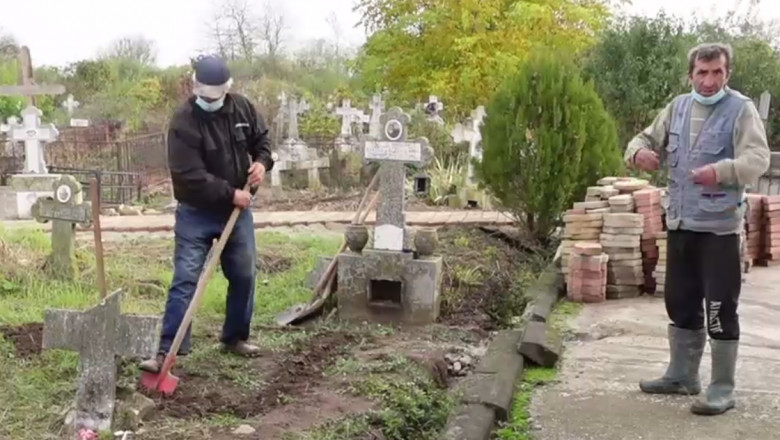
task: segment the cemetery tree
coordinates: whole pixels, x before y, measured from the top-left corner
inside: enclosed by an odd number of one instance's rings
[[[545,51],[537,51],[521,65],[517,73],[506,80],[493,97],[487,108],[487,115],[483,129],[483,161],[475,167],[475,175],[496,197],[499,202],[525,226],[530,234],[541,242],[547,241],[561,213],[574,201],[583,198],[587,187],[601,177],[621,172],[622,163],[615,125],[591,84],[582,79],[580,71],[567,54],[559,55]]]
[[[116,39],[109,45],[108,49],[104,51],[103,58],[126,60],[133,61],[144,66],[152,66],[156,62],[157,52],[155,42],[142,36],[129,36]]]
[[[534,45],[561,49],[574,55],[592,44],[594,36],[601,28],[609,13],[606,0],[466,0],[455,2],[448,0],[359,0],[355,9],[362,15],[361,22],[371,34],[355,61],[355,68],[369,94],[386,87],[394,98],[409,102],[423,100],[430,94],[447,97],[447,112],[450,117],[464,117],[491,95],[508,73],[512,73]]]
[[[655,17],[633,17],[629,20],[615,19],[584,60],[584,72],[587,78],[592,80],[607,109],[617,121],[620,145],[624,147],[633,136],[646,127],[660,110],[677,94],[686,91],[687,85],[686,75],[687,71],[686,53],[693,41],[681,21],[661,13]]]

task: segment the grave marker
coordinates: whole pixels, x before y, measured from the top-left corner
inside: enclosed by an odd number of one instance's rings
[[[63,108],[65,108],[67,112],[70,118],[73,114],[76,108],[80,107],[80,103],[74,99],[73,95],[69,93],[67,100],[62,103]]]
[[[22,111],[23,122],[20,124],[16,118],[8,118],[8,126],[11,140],[24,143],[25,149],[25,157],[23,173],[32,174],[47,174],[48,170],[45,164],[43,146],[46,143],[54,142],[59,137],[59,132],[53,124],[41,124],[40,116],[43,114],[40,110],[34,107],[29,106]]]
[[[365,161],[380,162],[380,201],[377,211],[374,249],[401,251],[408,241],[404,231],[405,221],[405,168],[406,164],[422,166],[431,160],[433,152],[426,139],[422,138],[415,142],[407,141],[407,125],[410,119],[400,108],[393,108],[381,115],[382,130],[380,139],[365,141],[363,156]]]
[[[352,135],[352,124],[362,120],[364,116],[363,110],[351,107],[351,101],[347,98],[342,101],[341,107],[336,108],[336,114],[342,117],[341,133],[339,134],[346,139]]]
[[[124,315],[120,313],[120,305],[122,294],[120,290],[114,292],[96,306],[86,311],[60,310],[47,310],[44,321],[43,348],[47,350],[54,349],[64,349],[79,352],[79,376],[76,397],[75,417],[73,423],[74,433],[85,428],[96,432],[110,430],[115,403],[117,367],[116,356],[146,358],[156,354],[161,323],[161,317]]]
[[[443,111],[444,107],[443,103],[439,101],[438,97],[430,94],[428,102],[426,105],[425,110],[429,120],[436,123],[440,125],[444,125],[443,119],[440,115],[440,112]]]
[[[764,91],[760,96],[758,105],[758,109],[760,117],[766,124],[767,119],[768,120],[771,101],[771,95],[768,91]]]
[[[469,155],[471,159],[482,160],[482,138],[480,128],[483,123],[486,113],[483,106],[479,106],[473,111],[466,125],[458,123],[454,128],[451,134],[455,143],[469,142]],[[468,184],[475,185],[473,164],[470,159],[468,166]]]
[[[52,252],[46,264],[46,269],[53,277],[71,280],[76,278],[75,255],[75,224],[81,224],[87,226],[91,225],[91,202],[83,202],[83,194],[81,185],[73,176],[65,175],[54,183],[54,198],[40,198],[33,204],[31,211],[34,218],[39,222],[45,223],[52,220]]]
[[[298,123],[298,116],[304,113],[310,109],[309,103],[302,99],[300,100],[290,100],[288,104],[288,109],[287,116],[289,119],[288,134],[287,136],[288,140],[299,140]]]
[[[376,94],[372,97],[371,106],[371,112],[369,124],[369,136],[375,139],[380,139],[382,127],[381,121],[381,117],[385,105],[381,94]]]

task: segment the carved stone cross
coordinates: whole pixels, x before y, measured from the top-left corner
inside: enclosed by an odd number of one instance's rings
[[[428,139],[422,138],[415,142],[407,141],[407,128],[410,118],[399,108],[392,108],[387,112],[382,114],[380,120],[382,129],[379,139],[367,139],[364,144],[364,160],[380,163],[380,201],[377,211],[377,218],[374,237],[374,249],[398,251],[402,251],[408,241],[405,235],[405,168],[407,164],[424,167],[433,157],[433,150],[428,144]]]
[[[96,306],[85,311],[63,310],[47,310],[45,315],[43,341],[43,349],[64,349],[78,352],[80,363],[76,400],[75,417],[73,423],[74,431],[89,429],[96,432],[110,430],[116,394],[117,357],[150,357],[157,353],[161,317],[124,315],[120,313],[121,291],[115,291]]]

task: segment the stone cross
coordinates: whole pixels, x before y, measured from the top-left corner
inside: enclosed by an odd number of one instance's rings
[[[76,277],[75,246],[75,224],[81,224],[87,226],[91,225],[91,202],[83,202],[83,194],[81,185],[73,176],[63,175],[60,179],[54,182],[54,198],[39,198],[32,206],[31,213],[38,222],[45,223],[52,220],[52,252],[46,265],[46,270],[54,277],[72,281]]]
[[[10,134],[10,140],[18,142],[24,142],[25,150],[25,159],[23,173],[32,174],[47,174],[48,172],[45,162],[43,144],[54,141],[59,137],[59,132],[53,124],[41,124],[40,117],[43,113],[38,109],[29,105],[21,112],[23,120],[21,124],[15,119],[8,118],[8,127]]]
[[[304,113],[310,109],[309,103],[302,99],[300,100],[290,100],[288,103],[288,110],[287,115],[289,118],[288,134],[287,139],[298,140],[299,136],[298,127],[298,116]]]
[[[405,236],[405,184],[406,180],[405,165],[425,166],[433,157],[433,150],[428,144],[428,139],[422,138],[414,142],[407,141],[407,128],[410,118],[399,108],[395,107],[380,116],[382,131],[379,139],[369,139],[365,141],[363,156],[365,161],[380,163],[380,201],[377,211],[377,217],[374,238],[374,248],[380,250],[402,251],[409,238]]]
[[[124,315],[120,313],[120,305],[123,294],[121,290],[112,293],[96,306],[86,311],[62,310],[47,310],[45,314],[43,337],[43,348],[72,350],[79,353],[80,363],[76,399],[75,416],[72,427],[76,433],[82,429],[89,429],[96,432],[111,430],[112,418],[115,403],[117,372],[116,356],[132,358],[146,358],[156,354],[161,323],[160,317]]]
[[[276,117],[274,121],[275,125],[274,136],[274,144],[278,144],[283,133],[284,127],[287,122],[287,98],[286,94],[283,90],[278,96],[280,104]]]
[[[384,111],[384,107],[385,103],[383,102],[381,94],[375,94],[372,98],[371,105],[370,103],[371,111],[369,126],[369,136],[374,139],[379,139],[381,136],[382,125],[380,120],[382,112]]]
[[[442,118],[439,113],[444,110],[444,105],[439,100],[436,96],[430,94],[428,102],[426,105],[425,110],[428,115],[429,120],[436,123],[440,125],[444,125],[444,122]]]
[[[336,108],[336,114],[342,117],[341,136],[344,137],[348,137],[352,135],[352,124],[359,121],[362,121],[365,116],[362,110],[351,107],[351,101],[348,99],[343,99],[341,107]]]
[[[62,103],[63,107],[67,110],[69,118],[71,116],[77,107],[81,106],[79,102],[75,100],[72,94],[69,94],[67,100]]]
[[[467,124],[465,125],[459,123],[455,125],[451,134],[455,143],[469,142],[469,154],[470,158],[481,162],[482,156],[482,138],[480,128],[483,123],[486,114],[484,106],[479,106],[472,112]],[[473,163],[469,159],[468,168],[468,180],[470,184],[474,184],[474,174]]]

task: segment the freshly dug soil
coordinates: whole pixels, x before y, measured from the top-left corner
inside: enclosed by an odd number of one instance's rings
[[[29,323],[17,326],[0,326],[0,333],[4,339],[11,341],[13,343],[17,357],[26,359],[40,354],[42,350],[43,323]]]

